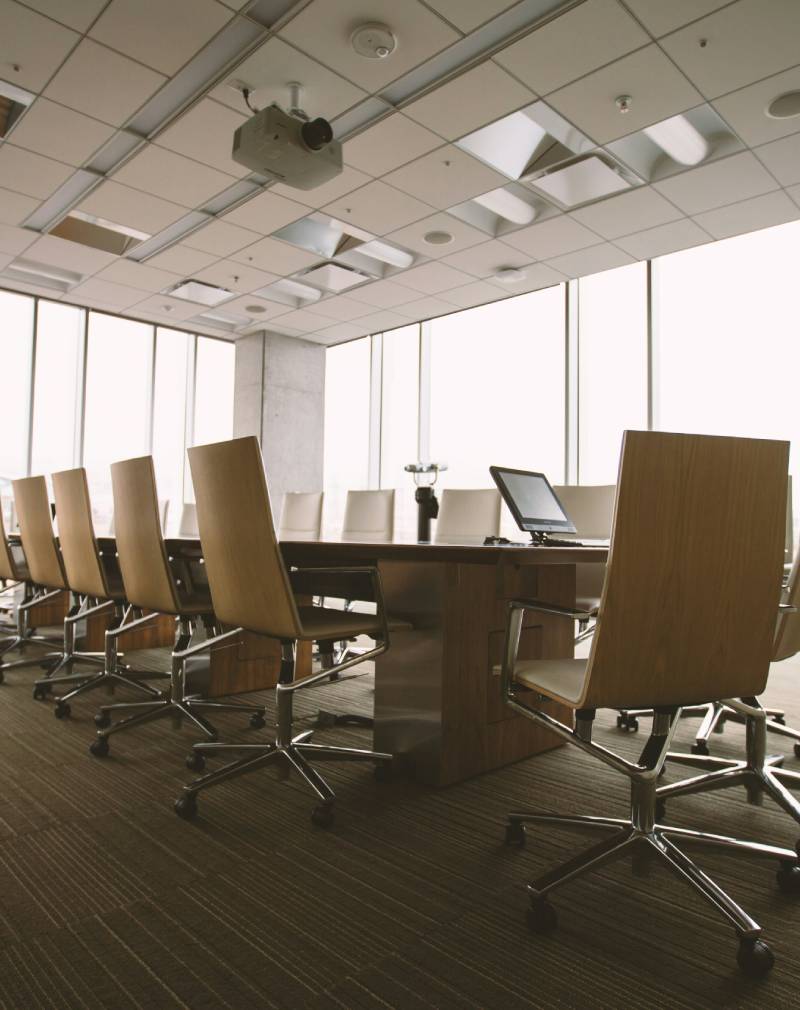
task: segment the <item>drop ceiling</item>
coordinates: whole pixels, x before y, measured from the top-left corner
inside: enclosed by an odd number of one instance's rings
[[[143,4],[139,0],[0,0],[0,81],[36,96],[0,143],[0,286],[232,339],[262,328],[327,345],[756,229],[800,219],[800,117],[773,120],[764,110],[777,95],[800,88],[800,4],[795,0],[408,0],[185,0]],[[344,146],[344,172],[316,191],[266,184],[231,159],[232,132],[250,115],[236,86],[246,85],[257,108],[274,101],[287,107],[291,79],[303,83],[306,112],[330,118]],[[148,236],[119,256],[48,234],[69,211]],[[643,131],[675,116],[704,134],[703,159],[693,165],[674,160]],[[521,175],[470,138],[508,135],[517,123],[538,138],[535,156]],[[383,60],[365,60],[349,45],[353,28],[370,21],[386,23],[398,37],[397,49]],[[188,279],[227,290],[227,299],[212,308],[170,294]],[[328,239],[329,260],[297,238],[321,227]],[[521,271],[516,284],[500,283],[496,273],[509,267]],[[510,207],[508,220],[486,209]]]

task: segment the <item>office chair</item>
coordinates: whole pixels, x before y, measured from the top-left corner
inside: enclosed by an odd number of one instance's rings
[[[280,541],[320,540],[322,524],[323,492],[289,492],[284,494],[278,536]]]
[[[554,490],[576,528],[575,539],[609,539],[611,534],[616,485],[561,485],[554,486]],[[579,563],[575,565],[576,573],[576,608],[595,615],[599,607],[606,565]],[[593,622],[580,622],[576,643],[585,640],[593,631]],[[571,534],[559,534],[569,540]]]
[[[347,494],[341,538],[348,541],[391,542],[394,535],[394,513],[395,491],[391,490],[350,490]]]
[[[528,925],[536,933],[554,929],[558,917],[548,898],[555,888],[626,855],[655,857],[723,915],[739,934],[738,963],[746,973],[764,975],[775,961],[761,937],[761,927],[682,851],[681,845],[695,844],[777,860],[779,887],[797,894],[800,870],[796,851],[657,822],[657,779],[667,757],[682,707],[721,697],[753,699],[763,691],[767,679],[779,599],[788,443],[764,440],[628,431],[624,436],[612,544],[597,625],[588,659],[516,660],[523,617],[527,610],[578,619],[581,612],[531,599],[511,602],[500,679],[506,705],[632,780],[628,818],[513,812],[508,816],[507,844],[524,845],[526,823],[582,827],[610,832],[609,837],[529,883]],[[654,710],[653,729],[637,761],[628,760],[591,740],[595,709],[646,706]],[[532,706],[529,691],[561,704],[575,717],[575,725]]]
[[[375,649],[337,665],[339,674],[388,650],[389,641],[379,577],[376,568],[341,569],[315,568],[288,573],[275,535],[265,474],[257,438],[247,437],[220,443],[188,449],[197,506],[201,540],[214,609],[219,621],[235,630],[183,652],[180,658],[187,658],[203,648],[238,636],[242,630],[281,641],[282,661],[276,692],[276,725],[274,741],[257,744],[197,744],[194,749],[200,763],[208,756],[239,755],[235,761],[187,785],[174,807],[179,815],[189,819],[196,813],[198,792],[271,764],[295,769],[319,800],[312,812],[312,821],[321,827],[332,824],[335,793],[313,765],[314,760],[371,761],[385,774],[392,755],[364,750],[311,743],[312,730],[293,735],[293,701],[295,692],[330,682],[328,669],[296,680],[296,646],[299,641],[330,642],[364,633],[376,639]],[[298,604],[294,595],[335,595],[339,580],[366,582],[378,605],[375,616]]]
[[[128,605],[116,560],[112,552],[101,553],[95,536],[90,498],[85,468],[77,468],[52,474],[52,480],[59,526],[59,540],[62,560],[71,594],[71,605],[64,622],[64,651],[57,668],[52,675],[36,682],[33,696],[39,700],[56,685],[66,686],[79,681],[72,689],[57,697],[54,713],[57,718],[68,717],[71,711],[70,701],[77,696],[100,687],[125,686],[157,698],[160,692],[136,678],[153,678],[164,674],[135,670],[122,665],[115,648],[116,640],[113,636],[106,636],[106,649],[104,653],[79,652],[75,648],[76,623],[103,613],[112,617],[111,627],[118,627],[122,622]],[[99,671],[91,675],[84,673],[55,676],[57,669],[73,666],[74,662],[83,662],[101,667]]]
[[[485,489],[457,489],[447,488],[442,491],[438,518],[435,525],[434,541],[439,543],[456,542],[482,543],[485,537],[489,535],[498,536],[500,529],[501,497],[497,488]]]
[[[110,751],[109,736],[169,716],[176,723],[184,717],[210,739],[215,740],[218,732],[202,713],[209,710],[227,710],[251,713],[251,725],[257,728],[264,725],[263,708],[254,705],[215,701],[198,696],[188,688],[184,658],[199,620],[210,635],[216,632],[217,624],[210,598],[206,593],[174,577],[161,530],[160,512],[152,457],[146,456],[112,464],[111,470],[116,528],[116,545],[126,598],[130,606],[123,622],[106,632],[107,649],[116,649],[116,641],[123,633],[147,623],[159,614],[175,615],[177,622],[176,638],[172,653],[169,687],[154,700],[103,706],[95,719],[99,731],[89,750],[95,757],[106,757]],[[129,716],[111,725],[114,714]],[[145,616],[135,617],[137,611],[151,611]]]
[[[54,637],[36,635],[30,624],[30,614],[33,608],[59,597],[68,588],[53,533],[46,483],[44,476],[36,476],[12,481],[16,513],[19,525],[24,564],[16,559],[3,529],[0,550],[0,577],[26,582],[25,598],[17,605],[17,630],[13,636],[0,644],[0,683],[5,671],[39,664],[51,673],[60,663],[65,653],[52,651],[32,658],[24,658],[8,663],[3,660],[9,651],[23,650],[30,644],[49,645],[60,640]]]

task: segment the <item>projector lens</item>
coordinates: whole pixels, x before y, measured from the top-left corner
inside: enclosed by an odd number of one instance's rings
[[[302,140],[309,149],[316,151],[320,150],[333,141],[333,131],[329,122],[322,118],[317,118],[303,124],[301,128],[301,132]]]

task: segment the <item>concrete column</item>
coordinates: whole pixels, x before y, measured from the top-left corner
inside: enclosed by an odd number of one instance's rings
[[[277,523],[284,493],[288,491],[316,491],[322,489],[323,481],[325,348],[318,344],[274,333],[265,332],[241,338],[237,343],[235,392],[234,432],[236,436],[256,434],[261,442],[274,515]]]

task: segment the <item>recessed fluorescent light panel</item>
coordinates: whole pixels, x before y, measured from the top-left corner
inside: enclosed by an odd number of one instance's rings
[[[327,263],[311,269],[300,275],[302,282],[310,284],[320,288],[327,293],[339,293],[371,280],[371,277],[345,266],[334,263]]]
[[[165,289],[162,293],[177,298],[213,307],[232,298],[236,293],[220,287],[195,280],[187,280],[180,283],[171,288]]]
[[[308,284],[289,278],[285,278],[251,293],[254,295],[286,305],[292,308],[301,308],[318,300],[322,297],[320,290]]]
[[[239,328],[248,325],[251,321],[248,317],[216,310],[211,310],[193,317],[187,322],[192,322],[197,324],[210,326],[230,332],[234,332]]]
[[[513,113],[457,141],[456,145],[512,179],[516,180],[593,149],[592,142],[543,102],[537,102],[525,109]]]
[[[373,237],[368,233],[344,224],[335,219],[319,214],[315,214],[288,225],[274,233],[275,237],[326,259],[330,259],[339,254],[357,247]]]
[[[570,209],[629,189],[640,183],[622,172],[621,168],[604,156],[593,154],[574,161],[565,165],[561,165],[544,174],[527,181],[529,185],[542,192],[563,208]]]
[[[475,197],[468,201],[449,209],[448,213],[494,237],[502,236],[531,224],[536,220],[544,220],[558,213],[554,207],[535,195],[525,186],[518,184],[509,185]]]
[[[49,234],[99,250],[121,256],[141,242],[149,238],[149,234],[79,211],[73,211],[50,230]]]
[[[20,88],[8,82],[0,80],[0,138],[6,137],[22,114],[33,101],[35,95]]]
[[[84,275],[53,266],[22,258],[18,258],[0,274],[3,278],[41,286],[65,293],[84,279]]]
[[[743,149],[743,145],[716,112],[708,105],[704,105],[651,125],[638,132],[625,137],[607,146],[607,150],[648,182],[658,181],[666,177]]]

